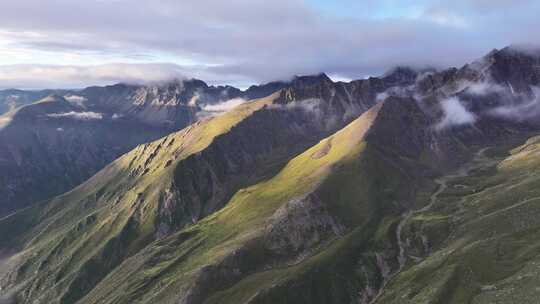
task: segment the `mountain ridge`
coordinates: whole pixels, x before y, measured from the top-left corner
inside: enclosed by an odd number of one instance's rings
[[[0,251],[11,253],[0,270],[0,287],[22,303],[309,303],[385,303],[435,301],[489,301],[492,287],[506,292],[504,279],[513,277],[523,264],[536,259],[534,233],[538,223],[526,211],[533,210],[535,175],[529,177],[528,167],[536,168],[537,125],[535,119],[537,71],[528,67],[535,59],[526,54],[495,51],[482,69],[466,65],[460,69],[420,72],[399,68],[384,77],[335,83],[324,74],[297,78],[273,95],[240,105],[222,115],[203,119],[188,127],[131,150],[74,190],[0,219],[0,229],[12,233],[0,235]],[[518,121],[506,113],[520,112],[524,105],[532,116]],[[504,220],[509,224],[495,230],[495,239],[490,239],[494,219]],[[518,248],[515,254],[496,245],[510,235],[508,248]],[[472,277],[455,269],[474,268]],[[479,228],[472,234],[460,228],[466,226]],[[55,101],[77,107],[62,97]],[[509,270],[495,261],[501,256]],[[493,275],[489,268],[501,270],[500,275]],[[477,263],[482,253],[487,264]],[[151,104],[153,97],[140,99]],[[474,242],[486,243],[486,250]],[[429,280],[433,273],[439,280]],[[122,97],[124,88],[117,87]]]

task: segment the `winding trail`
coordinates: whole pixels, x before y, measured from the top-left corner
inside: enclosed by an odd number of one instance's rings
[[[412,217],[415,215],[429,211],[439,200],[439,196],[446,190],[448,189],[448,183],[454,179],[468,176],[472,170],[489,165],[493,164],[496,162],[485,156],[485,152],[491,147],[486,147],[476,152],[473,159],[459,169],[456,173],[443,176],[434,180],[434,182],[438,185],[437,189],[430,197],[427,205],[419,209],[409,211],[402,215],[402,217],[396,229],[396,236],[399,253],[398,257],[399,267],[396,271],[385,279],[377,294],[369,303],[374,304],[382,295],[388,283],[397,275],[402,271],[406,264],[408,257],[405,250],[406,242],[403,238],[402,231]]]

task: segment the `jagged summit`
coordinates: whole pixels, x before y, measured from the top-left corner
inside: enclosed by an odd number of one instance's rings
[[[309,86],[321,83],[328,82],[333,82],[327,74],[323,73],[318,73],[320,74],[309,75],[297,76],[293,77],[292,82],[291,80],[291,85],[295,86],[296,85],[304,85]]]

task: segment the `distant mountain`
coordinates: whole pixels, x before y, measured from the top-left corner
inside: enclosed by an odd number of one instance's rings
[[[0,117],[0,215],[25,207],[31,203],[52,197],[68,190],[87,179],[110,162],[139,144],[159,138],[187,126],[205,115],[207,106],[219,104],[235,98],[244,98],[245,93],[230,86],[209,86],[201,80],[178,80],[164,84],[143,86],[119,84],[105,87],[92,87],[77,91],[30,91],[10,90],[0,91],[0,97],[4,96],[9,105],[9,112]],[[251,91],[250,96],[254,97],[258,94]]]
[[[53,94],[61,94],[67,91],[59,90],[51,90],[31,91],[12,89],[6,90],[0,90],[0,115],[4,114],[21,106],[30,104],[46,97]]]
[[[381,77],[336,84],[324,74],[296,77],[272,94],[232,108],[223,115],[204,118],[183,129],[137,147],[123,155],[73,190],[0,219],[0,245],[0,296],[20,303],[343,303],[537,303],[539,229],[538,210],[539,154],[539,71],[535,67],[540,55],[513,47],[494,52],[467,66],[440,71],[417,71],[407,68],[396,68]],[[163,110],[165,105],[188,107],[194,97],[179,97],[177,85],[152,88],[109,87],[110,94],[80,92],[87,99],[85,111],[67,97],[57,96],[18,110],[21,119],[35,115],[52,119],[92,118],[95,124],[99,113],[120,114],[129,122],[165,129],[184,120],[186,112]],[[122,130],[110,115],[99,120],[111,120],[109,130]],[[241,98],[247,93],[227,90],[227,98]],[[161,119],[146,115],[156,109]],[[209,105],[216,100],[206,97]]]

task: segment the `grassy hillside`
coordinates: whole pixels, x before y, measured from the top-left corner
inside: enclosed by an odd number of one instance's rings
[[[21,298],[41,299],[44,303],[72,303],[95,284],[125,257],[135,252],[154,237],[159,197],[169,185],[178,163],[208,147],[216,137],[227,132],[245,118],[273,100],[268,98],[241,106],[235,111],[197,124],[160,140],[141,146],[117,160],[79,187],[43,205],[31,207],[0,220],[0,230],[11,232],[0,236],[0,248],[5,251],[20,251],[8,261],[15,269],[3,284],[18,284],[23,290]]]
[[[273,178],[239,191],[224,208],[198,223],[171,236],[153,243],[123,263],[84,298],[80,303],[342,303],[358,297],[360,291],[371,284],[380,284],[382,280],[378,273],[377,262],[384,251],[390,256],[397,250],[383,241],[401,208],[399,200],[410,198],[415,184],[408,180],[399,168],[384,161],[379,150],[365,139],[384,104],[379,104],[343,129],[294,158]]]
[[[540,164],[536,157],[540,141],[535,139],[505,155],[511,147],[483,148],[466,146],[460,139],[461,133],[449,131],[442,136],[428,127],[433,123],[411,99],[390,98],[372,108],[346,126],[313,144],[314,140],[327,132],[328,125],[309,118],[314,114],[297,107],[274,104],[278,94],[245,104],[226,114],[199,123],[162,139],[139,147],[117,160],[81,186],[39,207],[32,207],[0,220],[0,231],[11,231],[0,236],[0,252],[7,257],[0,268],[1,290],[15,290],[20,303],[319,303],[460,303],[474,301],[490,304],[491,296],[504,297],[516,286],[506,279],[520,275],[524,265],[535,262],[535,167]],[[442,166],[439,161],[449,159],[449,152],[456,163],[471,159],[454,172],[429,181],[452,162]]]
[[[484,156],[479,158],[466,176],[453,176],[448,179],[448,186],[441,192],[432,208],[413,216],[403,231],[407,241],[408,264],[405,269],[392,280],[378,303],[537,303],[540,293],[537,287],[540,278],[537,265],[540,261],[540,237],[539,203],[540,167],[540,147],[538,137],[533,137],[524,144],[507,152],[509,148],[499,147],[486,150]]]
[[[250,297],[267,284],[294,270],[296,266],[286,270],[260,271],[266,268],[293,261],[292,257],[307,254],[316,247],[322,246],[347,230],[354,220],[365,221],[371,211],[368,205],[370,198],[366,193],[372,180],[367,179],[364,172],[354,172],[353,168],[363,167],[365,159],[361,157],[365,152],[366,144],[363,140],[365,134],[381,106],[370,111],[341,131],[317,144],[292,160],[273,178],[237,192],[225,208],[191,227],[155,243],[125,262],[85,298],[81,303],[130,303],[137,301],[148,303],[166,303],[176,301],[181,297],[192,301],[203,300],[221,289],[221,293],[215,297],[222,303],[224,295],[231,298],[231,304],[237,296]],[[331,191],[338,181],[350,183],[361,182],[367,186],[348,189],[350,193],[343,191],[342,196],[330,204],[329,197],[336,195]],[[296,225],[297,238],[277,240],[271,238],[287,238],[275,230],[284,229],[284,225]],[[305,223],[295,222],[294,217],[300,217],[297,205],[301,205],[301,211],[312,213]],[[355,180],[332,174],[337,168],[352,166],[349,170],[339,170]],[[349,204],[352,197],[357,197],[358,204]],[[235,288],[240,288],[242,295],[234,295]],[[226,268],[239,268],[227,274]],[[241,288],[248,283],[253,289]],[[311,234],[314,239],[304,239]],[[129,280],[118,280],[121,276]],[[255,284],[250,280],[258,280]]]

